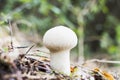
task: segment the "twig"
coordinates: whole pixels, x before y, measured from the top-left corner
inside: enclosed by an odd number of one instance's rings
[[[13,32],[11,22],[8,18],[8,22],[10,29],[11,42],[10,45],[11,43],[10,47],[11,45],[11,49],[13,49],[13,38],[12,40],[13,36]]]
[[[36,80],[37,78],[37,80],[42,78],[39,76],[30,75],[26,74],[22,74],[20,75],[22,78],[26,77],[31,80],[31,79],[34,80],[32,79]],[[20,77],[16,74],[10,74],[8,75],[4,75],[3,77],[8,80],[10,79],[8,78],[15,78]],[[22,79],[16,79],[19,80],[24,80]]]
[[[26,52],[21,58],[21,59],[27,55],[30,50],[35,46],[33,44]]]
[[[28,48],[28,46],[22,46],[18,47],[14,47],[19,49],[22,48]]]
[[[35,46],[33,45],[26,51],[25,55],[27,55],[30,50]]]
[[[109,63],[116,64],[120,64],[120,61],[112,61],[104,60],[94,59],[87,62],[94,62],[105,63]]]

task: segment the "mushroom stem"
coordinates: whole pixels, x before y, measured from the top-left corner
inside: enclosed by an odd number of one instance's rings
[[[52,67],[54,69],[58,71],[62,72],[67,75],[70,75],[70,55],[69,50],[64,50],[66,51],[58,51],[60,52],[50,54],[50,58],[51,60],[50,64]]]

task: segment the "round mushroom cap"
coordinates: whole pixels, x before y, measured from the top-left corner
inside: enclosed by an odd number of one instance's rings
[[[49,29],[45,34],[43,38],[43,44],[52,52],[54,52],[64,50],[71,49],[77,45],[77,37],[75,33],[76,32],[74,32],[69,28],[62,26],[56,26],[56,27]]]

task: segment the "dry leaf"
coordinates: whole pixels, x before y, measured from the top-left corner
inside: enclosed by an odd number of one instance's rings
[[[110,80],[115,80],[113,76],[107,72],[105,71],[100,70],[99,68],[95,68],[94,71],[100,73],[105,79]]]

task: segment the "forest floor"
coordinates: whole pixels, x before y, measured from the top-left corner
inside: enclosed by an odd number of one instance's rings
[[[50,65],[49,62],[50,62],[49,55],[38,50],[33,50],[29,55],[29,53],[33,46],[30,46],[27,51],[21,53],[26,53],[24,54],[20,54],[15,58],[13,57],[17,56],[12,54],[17,54],[14,49],[15,48],[9,47],[8,46],[8,51],[6,54],[4,51],[0,50],[0,79],[3,80],[120,80],[120,73],[118,72],[119,68],[117,70],[116,66],[115,68],[110,68],[108,67],[104,69],[99,67],[94,67],[94,65],[100,65],[93,62],[87,61],[84,64],[80,65],[76,65],[72,64],[71,67],[71,75],[69,76],[62,74],[53,70]],[[89,67],[92,66],[92,68]],[[10,54],[12,55],[7,55]],[[24,51],[23,49],[22,51]]]
[[[120,80],[120,72],[119,67],[112,67],[110,68],[109,66],[100,68],[101,65],[97,63],[105,63],[104,62],[104,60],[100,60],[94,59],[85,61],[84,63],[79,65],[80,64],[72,64],[71,67],[71,75],[69,76],[63,74],[53,70],[50,65],[50,58],[49,54],[46,53],[48,52],[42,52],[40,48],[34,45],[30,46],[17,46],[22,43],[17,42],[16,38],[14,38],[10,36],[8,38],[8,35],[3,33],[0,33],[0,34],[4,34],[4,36],[0,35],[0,80]],[[20,35],[20,38],[23,38],[23,36],[21,37]],[[27,41],[29,40],[23,39]],[[29,41],[27,44],[30,43]],[[107,62],[106,60],[105,62]],[[105,64],[101,64],[103,65]]]

